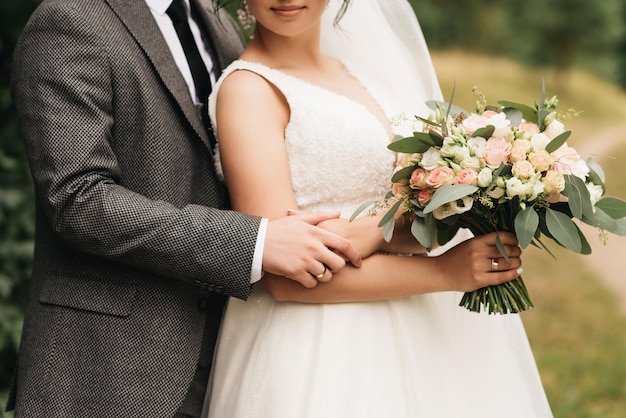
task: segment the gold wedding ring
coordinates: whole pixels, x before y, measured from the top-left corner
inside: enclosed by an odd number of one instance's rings
[[[495,259],[491,259],[491,271],[494,272],[499,270],[499,264],[497,260]]]
[[[315,275],[312,274],[315,279],[319,280],[324,277],[327,271],[327,267],[328,266],[324,265],[324,269],[322,273]]]

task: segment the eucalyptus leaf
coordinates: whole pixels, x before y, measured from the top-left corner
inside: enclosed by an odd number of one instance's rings
[[[586,161],[586,163],[590,170],[589,179],[595,184],[604,186],[606,181],[606,177],[604,172],[602,168],[593,158],[589,157]]]
[[[436,146],[437,144],[433,138],[429,133],[423,132],[414,132],[414,133],[413,137],[417,139],[423,143],[424,144],[429,146],[429,148],[432,146]]]
[[[606,197],[598,201],[595,206],[600,209],[608,215],[614,219],[618,219],[626,217],[626,202],[620,199],[612,197]]]
[[[526,248],[531,242],[538,229],[539,223],[539,216],[532,206],[528,206],[519,212],[516,216],[514,223],[515,232],[521,247]]]
[[[392,182],[396,183],[403,179],[409,179],[414,171],[420,167],[417,166],[408,166],[399,170],[394,173],[391,179]]]
[[[555,151],[563,145],[567,140],[571,134],[571,131],[566,131],[551,140],[546,146],[545,150],[549,153],[551,153]]]
[[[460,228],[459,222],[455,222],[452,224],[440,223],[437,227],[437,234],[436,232],[437,243],[442,246],[448,243],[457,233]],[[427,215],[435,224],[436,220],[432,214]],[[445,219],[451,219],[452,217]]]
[[[538,111],[538,123],[539,129],[540,131],[544,131],[545,127],[546,127],[544,122],[547,117],[551,112],[544,108],[543,108]]]
[[[440,147],[443,145],[444,139],[437,131],[433,130],[429,130],[428,133],[435,145]]]
[[[522,114],[524,119],[529,122],[538,123],[538,118],[537,111],[533,108],[524,104],[503,100],[497,102],[506,108],[511,108],[519,110]]]
[[[352,221],[358,217],[363,211],[369,207],[374,203],[374,202],[373,198],[361,204],[353,213],[350,218],[350,221]]]
[[[547,208],[546,209],[546,226],[556,241],[565,247],[577,253],[580,253],[582,249],[582,244],[579,236],[577,227],[569,217],[560,212]]]
[[[478,190],[477,186],[455,184],[453,185],[447,185],[443,186],[436,191],[427,205],[424,209],[424,213],[430,213],[442,205],[462,198],[472,194]]]
[[[523,115],[521,111],[518,109],[506,107],[502,109],[502,111],[506,116],[509,121],[510,121],[511,125],[516,127],[519,126],[523,119]]]
[[[481,128],[477,129],[472,135],[472,137],[478,137],[488,139],[492,136],[494,131],[495,131],[495,126],[491,125]]]
[[[403,201],[399,200],[395,202],[395,203],[385,214],[379,223],[378,227],[384,227],[384,225],[390,222],[390,221],[395,222],[395,215],[397,212],[402,202]]]
[[[580,229],[576,223],[574,223],[577,229],[581,243],[582,247],[580,253],[580,254],[587,255],[591,254],[592,250],[590,245],[584,234]]]
[[[421,244],[429,251],[432,249],[434,243],[434,239],[436,235],[436,229],[431,228],[435,226],[425,218],[415,217],[412,223],[411,228],[411,233],[418,241]]]
[[[427,151],[431,146],[427,144],[415,137],[406,137],[396,141],[389,144],[387,148],[393,151],[403,153],[409,154],[418,153],[423,153]]]
[[[510,262],[510,258],[506,251],[506,250],[501,240],[499,235],[496,235],[496,246],[498,250],[503,257],[507,262]]]
[[[622,236],[626,236],[626,231],[623,226],[626,226],[626,221],[623,219],[615,219],[607,214],[600,208],[596,207],[593,217],[583,217],[582,221],[590,225],[600,228],[617,235]]]
[[[383,237],[386,242],[389,242],[392,238],[394,230],[395,224],[395,222],[393,218],[382,225],[383,233]]]
[[[583,180],[576,176],[572,175],[564,175],[565,184],[565,188],[562,193],[568,198],[568,205],[574,217],[580,219],[584,216],[589,217],[593,217],[593,206],[591,203],[589,192]]]

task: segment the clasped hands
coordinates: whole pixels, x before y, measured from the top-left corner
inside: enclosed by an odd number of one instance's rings
[[[287,216],[269,220],[263,259],[263,268],[266,272],[294,280],[309,288],[315,287],[320,282],[327,282],[348,264],[358,268],[362,266],[362,260],[377,252],[410,255],[426,255],[426,250],[410,233],[410,223],[402,216],[397,216],[393,237],[389,243],[384,240],[382,230],[378,225],[382,215],[362,217],[352,221],[340,218],[338,212],[325,213],[290,210]],[[514,279],[521,271],[521,251],[514,233],[499,232],[473,238],[456,245],[437,257],[445,277],[450,278],[450,290],[469,291],[489,285],[502,283]],[[496,236],[500,237],[509,259],[505,259],[496,247]]]

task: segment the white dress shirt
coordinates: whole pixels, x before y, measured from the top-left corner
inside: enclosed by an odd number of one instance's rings
[[[190,68],[182,47],[171,20],[166,12],[172,1],[173,0],[145,0],[158,26],[161,31],[179,69],[184,77],[192,99],[197,106],[196,92]],[[251,283],[255,283],[263,277],[262,264],[262,259],[268,220],[263,218],[260,225],[255,248],[251,273]],[[187,15],[190,27],[202,58],[206,66],[211,79],[211,84],[214,85],[215,81],[215,74],[211,57],[203,42],[199,28],[195,21],[190,17],[190,7],[189,0],[184,0],[187,6]]]

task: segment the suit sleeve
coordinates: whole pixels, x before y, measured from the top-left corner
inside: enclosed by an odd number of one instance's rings
[[[115,92],[109,57],[96,32],[109,30],[87,24],[80,12],[53,6],[40,8],[26,28],[16,49],[13,71],[12,90],[40,206],[51,229],[64,244],[77,250],[125,264],[156,274],[189,282],[201,280],[222,286],[226,294],[246,299],[250,291],[250,270],[260,220],[236,212],[220,210],[197,204],[175,205],[165,200],[151,199],[126,187],[119,155],[112,145],[116,124],[114,118]],[[187,160],[182,158],[180,170],[191,169],[184,165]]]

